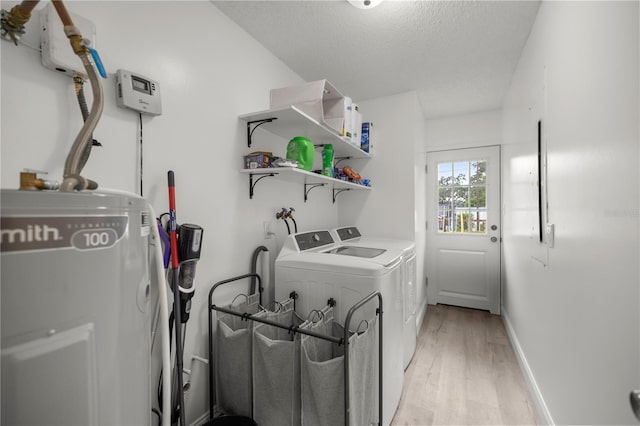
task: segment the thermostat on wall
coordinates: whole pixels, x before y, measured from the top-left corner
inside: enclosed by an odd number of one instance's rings
[[[162,115],[162,109],[160,95],[160,88],[157,82],[138,74],[120,69],[116,73],[116,93],[117,105],[124,108],[129,108],[142,113],[152,115]]]

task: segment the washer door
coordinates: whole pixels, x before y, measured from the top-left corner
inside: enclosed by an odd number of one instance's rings
[[[358,257],[363,258],[373,258],[382,255],[387,251],[385,249],[371,248],[367,247],[349,246],[341,246],[324,252],[322,253],[327,253]]]

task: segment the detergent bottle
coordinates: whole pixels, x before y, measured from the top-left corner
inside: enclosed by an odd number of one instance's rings
[[[322,154],[323,158],[323,162],[322,173],[325,176],[334,177],[334,153],[332,144],[326,144],[323,148]]]
[[[312,169],[315,157],[315,148],[313,142],[308,138],[300,136],[296,136],[288,142],[287,151],[286,159],[296,161],[300,164],[300,168],[309,172]]]

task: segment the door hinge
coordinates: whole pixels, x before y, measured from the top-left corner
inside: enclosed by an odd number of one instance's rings
[[[425,165],[425,173],[428,173],[428,165]]]
[[[425,286],[428,287],[428,277],[425,277]]]
[[[428,229],[428,221],[429,220],[425,221],[425,229],[429,230]]]

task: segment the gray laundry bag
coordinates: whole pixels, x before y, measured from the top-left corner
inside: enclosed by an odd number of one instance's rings
[[[251,355],[253,321],[246,321],[239,317],[221,312],[217,312],[216,355],[216,390],[218,409],[225,414],[252,417],[252,370]],[[227,309],[259,316],[263,316],[264,312],[259,305],[259,295],[255,293],[238,304],[226,306]]]
[[[301,422],[302,426],[332,426],[344,424],[344,346],[311,336],[303,335],[301,339],[301,389],[302,393]],[[349,360],[350,372],[349,377],[350,425],[368,425],[377,424],[378,415],[378,401],[377,392],[378,374],[377,317],[369,321],[364,321],[364,332],[350,333],[349,342]],[[333,319],[333,307],[323,308],[323,320],[310,325],[309,329],[314,332],[339,338],[344,336],[344,328]]]
[[[266,324],[256,324],[253,331],[253,358],[254,420],[261,426],[296,426],[300,424],[300,335],[289,330],[276,327]],[[287,327],[294,327],[303,325],[303,320],[296,315],[293,309],[293,298],[281,303],[278,312],[266,312],[266,319],[276,322]]]

